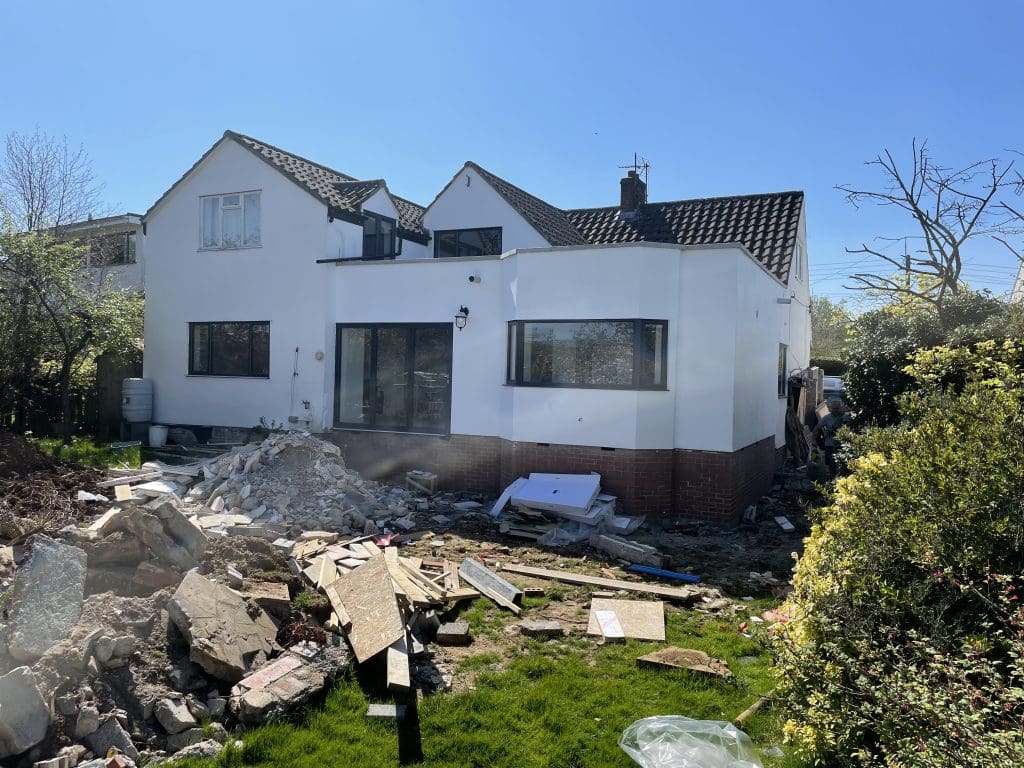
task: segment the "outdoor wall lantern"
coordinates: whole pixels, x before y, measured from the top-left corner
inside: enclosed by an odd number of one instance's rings
[[[469,309],[465,306],[460,306],[459,311],[454,316],[454,322],[457,329],[461,331],[466,326],[468,319]]]

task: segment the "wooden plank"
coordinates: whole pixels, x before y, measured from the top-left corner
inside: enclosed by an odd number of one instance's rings
[[[609,613],[616,618],[623,636],[642,640],[665,641],[665,633],[664,604],[660,601],[646,601],[593,598],[591,602],[591,609],[587,632],[592,635],[607,636],[603,630],[599,614]]]
[[[372,559],[384,555],[382,551],[373,541],[363,541],[358,544]]]
[[[499,594],[503,599],[502,605],[511,604],[517,606],[521,605],[523,593],[521,589],[507,581],[477,561],[471,558],[466,558],[459,567],[459,575],[471,585],[482,593],[493,599],[493,594]]]
[[[409,601],[414,604],[427,605],[438,602],[436,599],[424,592],[414,580],[409,577],[396,559],[392,560],[385,559],[388,571],[391,577],[398,586]]]
[[[137,483],[160,479],[164,471],[159,470],[125,477],[120,477],[106,480],[96,483],[96,487],[101,488],[113,487],[119,485]]]
[[[331,604],[333,611],[331,618],[337,625],[341,629],[346,632],[352,626],[352,622],[344,605],[341,600],[336,588],[337,581],[327,586],[324,590]]]
[[[400,556],[399,559],[402,565],[414,571],[418,571],[422,568],[423,562],[422,558],[416,557],[408,557]]]
[[[402,637],[389,646],[387,650],[387,686],[389,690],[408,691],[411,687],[411,681],[408,646],[404,632]]]
[[[398,608],[386,562],[383,557],[371,559],[355,570],[338,578],[329,588],[334,590],[340,603],[344,608],[351,622],[347,635],[358,661],[363,662],[386,649],[405,635],[404,623]]]
[[[449,592],[453,592],[461,588],[458,573],[458,564],[450,560],[444,560],[445,582],[445,590]]]
[[[694,603],[699,597],[699,592],[693,589],[668,587],[652,584],[596,577],[564,571],[545,569],[513,564],[504,564],[502,570],[513,573],[558,581],[571,584],[602,587],[615,590],[623,590],[651,594],[685,603]]]

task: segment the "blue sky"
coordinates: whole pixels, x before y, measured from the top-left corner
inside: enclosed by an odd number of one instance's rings
[[[914,235],[912,224],[875,207],[854,209],[834,187],[842,182],[878,189],[882,177],[863,163],[886,147],[909,159],[911,138],[927,138],[937,160],[953,165],[1024,149],[1024,2],[897,2],[532,2],[282,2],[211,3],[11,2],[0,2],[4,86],[0,104],[0,132],[43,130],[85,145],[112,211],[143,211],[229,127],[361,178],[386,177],[392,190],[426,205],[465,160],[473,160],[559,207],[585,207],[616,203],[621,167],[637,152],[649,159],[652,201],[803,188],[807,194],[812,287],[819,293],[841,298],[843,278],[855,259],[842,250],[881,235]],[[1017,262],[997,245],[979,242],[969,253],[966,275],[972,284],[1000,293],[1009,289]]]

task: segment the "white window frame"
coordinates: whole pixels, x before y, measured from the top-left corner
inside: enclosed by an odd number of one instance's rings
[[[805,259],[803,245],[797,241],[794,252],[795,272],[795,278],[801,282],[805,282]]]
[[[259,240],[255,242],[245,242],[246,227],[245,214],[245,196],[254,194],[257,198],[258,216],[262,219],[262,189],[244,191],[200,196],[199,201],[199,250],[235,250],[262,247],[262,229],[261,222],[258,223]],[[225,208],[224,198],[237,197],[239,202],[235,205],[227,206],[228,210],[237,210],[240,214],[241,226],[240,231],[242,240],[238,245],[225,245],[223,238],[223,220]],[[206,245],[204,241],[206,202],[215,198],[218,202],[218,220],[219,245]]]

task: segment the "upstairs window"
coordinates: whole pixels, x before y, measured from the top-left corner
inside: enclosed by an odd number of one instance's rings
[[[392,259],[396,256],[395,220],[378,214],[366,213],[363,228],[363,259]]]
[[[269,322],[200,322],[189,324],[189,375],[257,377],[269,378]]]
[[[260,206],[260,192],[247,192],[201,197],[202,216],[201,239],[201,247],[205,249],[226,249],[261,246]]]
[[[440,230],[435,232],[435,258],[456,257],[467,257],[497,255],[502,252],[502,229],[498,227],[451,230]]]
[[[805,280],[805,266],[804,255],[802,247],[799,243],[797,243],[794,252],[794,265],[793,267],[796,278],[802,282]]]
[[[508,384],[519,386],[594,388],[609,389],[665,389],[667,385],[667,320],[625,319],[610,320],[513,321],[509,323]]]

